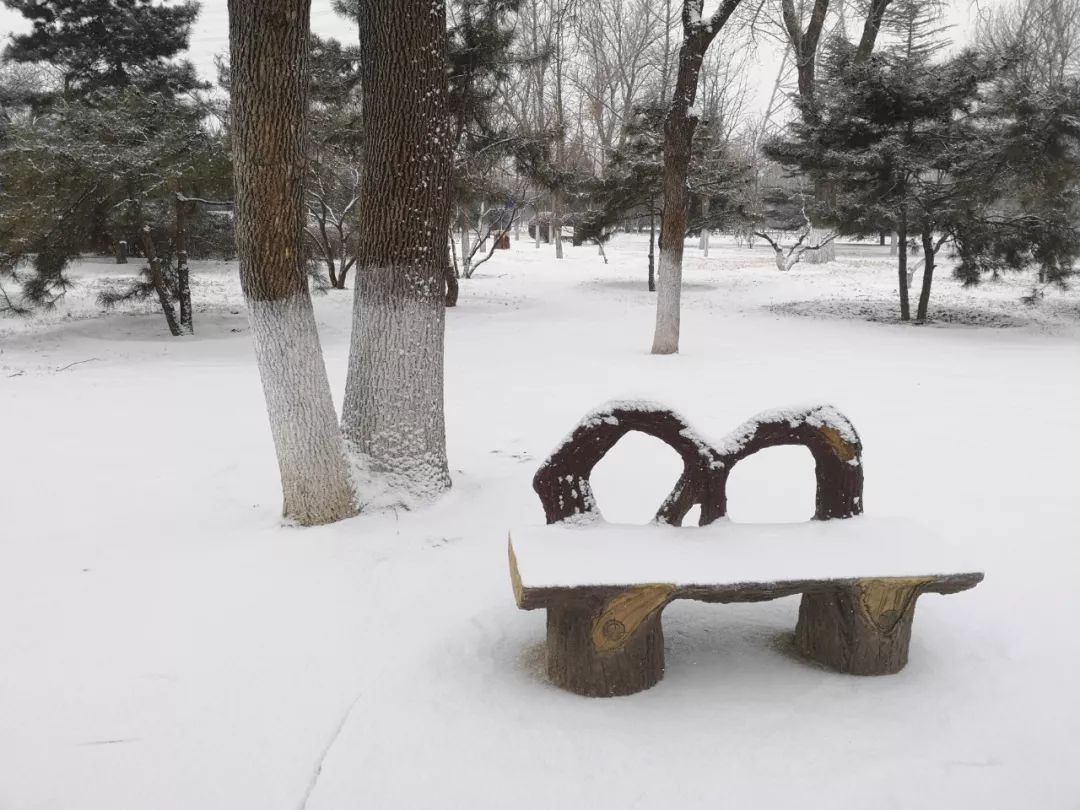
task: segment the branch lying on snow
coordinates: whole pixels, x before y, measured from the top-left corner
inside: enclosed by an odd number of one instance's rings
[[[76,361],[65,366],[55,369],[55,372],[58,373],[69,369],[76,366],[90,362],[97,361],[101,359],[94,357],[83,360]]]

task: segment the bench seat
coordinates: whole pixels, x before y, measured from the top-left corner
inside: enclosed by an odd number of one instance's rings
[[[721,603],[762,601],[803,593],[795,641],[801,653],[843,673],[884,674],[898,671],[906,664],[915,600],[923,593],[951,594],[974,587],[984,578],[976,561],[920,524],[907,519],[863,517],[792,524],[740,524],[723,519],[704,527],[687,528],[665,525],[631,526],[608,524],[596,519],[514,530],[509,545],[511,576],[516,602],[522,609],[548,609],[548,672],[554,683],[584,695],[630,694],[655,684],[663,675],[663,641],[660,615],[665,605],[678,598]]]

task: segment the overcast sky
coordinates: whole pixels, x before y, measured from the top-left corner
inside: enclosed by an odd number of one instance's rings
[[[228,51],[227,0],[202,0],[202,9],[192,34],[190,57],[204,78],[212,81],[216,78],[213,61],[215,55]],[[779,64],[779,51],[768,39],[760,38],[753,73],[750,78],[751,96],[750,107],[762,111],[766,105]],[[330,0],[312,0],[312,29],[319,35],[333,37],[347,43],[355,43],[358,37],[354,24],[333,13]],[[975,0],[951,0],[946,22],[954,26],[952,33],[957,40],[965,40],[971,27],[969,18],[975,13]],[[0,32],[6,41],[8,33],[25,30],[29,27],[21,15],[0,6]],[[716,4],[707,2],[706,7]]]

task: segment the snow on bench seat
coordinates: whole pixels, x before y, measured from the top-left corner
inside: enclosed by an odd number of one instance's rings
[[[790,524],[741,524],[724,519],[705,527],[643,526],[609,524],[597,521],[584,525],[566,523],[512,530],[510,544],[517,602],[524,609],[538,608],[568,597],[574,589],[622,591],[646,584],[666,584],[675,586],[671,598],[688,598],[706,601],[757,601],[864,579],[931,578],[922,590],[949,593],[973,587],[984,577],[973,555],[953,545],[924,526],[904,518],[864,517]]]

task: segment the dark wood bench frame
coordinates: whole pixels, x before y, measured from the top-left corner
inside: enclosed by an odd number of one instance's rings
[[[955,593],[975,586],[984,577],[980,572],[936,576],[814,580],[711,586],[681,586],[660,583],[538,588],[523,586],[511,543],[511,576],[519,608],[547,608],[547,673],[553,684],[586,696],[628,695],[654,686],[665,672],[661,610],[676,598],[720,603],[764,601],[802,593],[795,635],[796,649],[807,657],[837,671],[863,675],[896,673],[906,665],[915,603],[923,592]],[[679,526],[694,504],[700,507],[699,525],[707,525],[726,515],[728,476],[737,462],[765,448],[786,445],[805,445],[814,457],[817,481],[815,520],[847,519],[863,512],[862,444],[849,420],[829,405],[763,414],[743,424],[716,447],[705,441],[679,416],[666,408],[629,403],[610,406],[590,413],[533,477],[549,524],[599,517],[589,478],[595,466],[626,432],[639,431],[663,440],[681,456],[685,469],[656,514],[656,522]]]

